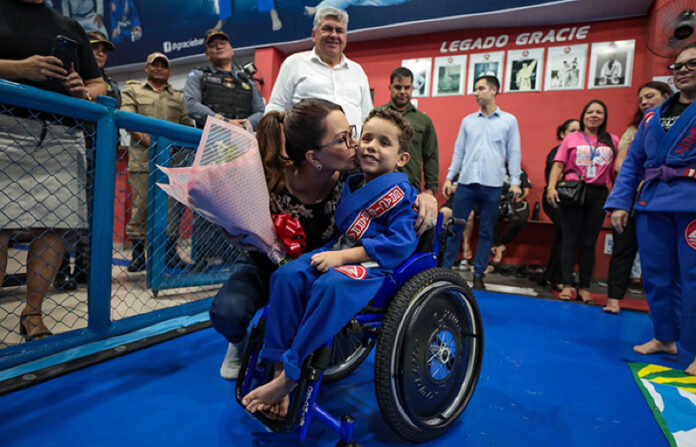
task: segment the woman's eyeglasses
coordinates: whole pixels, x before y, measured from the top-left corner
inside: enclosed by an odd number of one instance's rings
[[[357,134],[357,128],[355,125],[351,125],[348,130],[341,133],[341,137],[335,140],[325,144],[318,147],[318,149],[322,149],[326,147],[331,146],[338,143],[344,143],[349,150],[351,148],[350,141],[356,139],[358,135]]]

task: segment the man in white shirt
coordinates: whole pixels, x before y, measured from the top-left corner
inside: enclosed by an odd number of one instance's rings
[[[326,7],[318,10],[314,18],[314,26],[312,32],[313,50],[292,54],[282,64],[268,104],[266,108],[266,113],[273,111],[286,111],[294,104],[305,98],[318,98],[331,101],[342,106],[350,124],[354,124],[360,129],[363,121],[373,107],[367,77],[360,65],[348,59],[343,54],[347,41],[348,14],[343,10],[331,7]]]

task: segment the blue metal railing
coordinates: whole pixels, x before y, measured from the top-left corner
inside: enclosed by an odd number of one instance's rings
[[[94,196],[94,205],[91,226],[92,239],[88,289],[88,324],[86,328],[74,330],[32,342],[13,346],[0,350],[0,369],[4,369],[74,347],[136,330],[160,321],[205,311],[210,307],[211,298],[204,299],[115,321],[111,320],[111,286],[115,191],[118,129],[123,128],[151,134],[156,150],[151,151],[151,168],[155,163],[167,165],[170,145],[196,148],[201,137],[201,130],[114,109],[115,101],[108,97],[99,97],[98,104],[0,79],[0,103],[16,106],[57,115],[96,122],[96,152]],[[148,287],[161,288],[209,284],[221,281],[220,275],[209,274],[195,275],[188,278],[167,279],[164,274],[164,260],[150,257],[148,268]],[[150,198],[150,205],[163,202],[165,206],[152,206],[151,210],[165,210],[154,214],[147,235],[155,243],[162,243],[166,237],[166,194],[158,188],[154,188]],[[157,181],[166,182],[166,178],[159,177]]]

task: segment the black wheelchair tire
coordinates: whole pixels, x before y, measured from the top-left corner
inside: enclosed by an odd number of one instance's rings
[[[344,330],[335,336],[331,348],[332,349],[329,367],[325,369],[322,379],[322,383],[332,383],[341,380],[349,375],[359,367],[368,356],[374,345],[376,340],[360,333],[350,332]]]
[[[466,282],[458,273],[442,268],[433,268],[414,276],[402,287],[390,304],[381,327],[375,354],[375,390],[378,404],[384,419],[396,434],[409,441],[422,443],[442,435],[461,414],[469,403],[479,378],[483,353],[483,331],[480,314],[475,298]]]

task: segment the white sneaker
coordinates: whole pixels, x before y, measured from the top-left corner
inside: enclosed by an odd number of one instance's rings
[[[242,356],[246,342],[246,337],[244,340],[238,343],[229,343],[228,348],[220,369],[220,376],[225,379],[230,380],[235,380],[237,379],[242,362]]]

